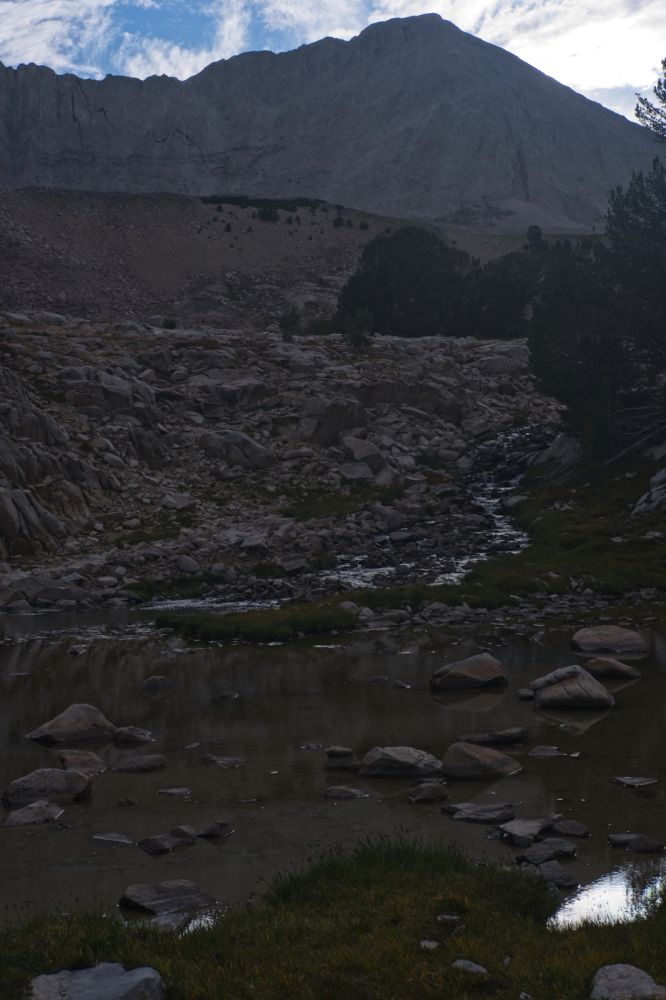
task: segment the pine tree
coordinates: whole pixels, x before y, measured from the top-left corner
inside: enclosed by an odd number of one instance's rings
[[[635,110],[635,114],[641,124],[650,129],[659,141],[666,142],[666,57],[662,62],[662,68],[664,72],[664,77],[659,79],[653,91],[659,104],[654,104],[646,98],[637,94],[638,100]]]

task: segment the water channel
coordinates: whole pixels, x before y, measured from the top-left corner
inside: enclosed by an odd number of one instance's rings
[[[474,855],[512,864],[515,851],[490,836],[487,828],[453,821],[435,805],[410,805],[406,793],[411,784],[324,771],[324,748],[334,743],[349,746],[359,754],[376,745],[412,745],[441,755],[458,734],[510,726],[528,727],[528,744],[510,750],[524,767],[518,775],[497,780],[449,782],[450,801],[512,801],[517,816],[530,818],[556,811],[587,824],[592,836],[578,842],[578,857],[567,865],[582,887],[562,898],[561,924],[586,918],[628,919],[661,878],[661,861],[610,848],[606,839],[608,832],[637,832],[663,841],[666,834],[666,765],[662,736],[666,714],[666,636],[651,634],[651,654],[639,664],[643,679],[614,690],[617,706],[605,715],[540,713],[516,697],[517,690],[545,672],[574,661],[568,632],[550,631],[541,642],[518,638],[492,648],[511,680],[504,691],[433,697],[427,683],[436,667],[479,650],[473,639],[433,638],[424,633],[361,633],[316,644],[258,647],[236,646],[191,648],[175,638],[154,632],[149,611],[131,613],[5,617],[0,623],[0,786],[39,767],[59,766],[56,754],[25,739],[25,734],[76,701],[94,704],[115,724],[150,728],[157,741],[147,749],[166,755],[166,769],[143,774],[104,773],[94,779],[91,799],[68,807],[59,823],[13,829],[0,826],[0,921],[22,918],[32,913],[95,906],[111,912],[128,884],[189,877],[225,904],[239,903],[262,891],[275,873],[303,865],[329,848],[384,834],[462,844]],[[232,823],[236,834],[220,844],[205,842],[155,858],[131,844],[113,845],[93,840],[95,833],[120,832],[134,841],[184,823],[199,829],[216,819]],[[335,803],[322,797],[329,784],[351,784],[370,793],[367,799]],[[659,782],[642,793],[613,784],[614,775],[658,777]],[[201,760],[208,753],[243,757],[244,765],[228,771]],[[142,682],[154,673],[169,677],[173,686],[158,696],[143,691]],[[570,757],[532,759],[527,752],[539,744],[556,745]],[[160,793],[174,785],[192,789],[186,798]]]

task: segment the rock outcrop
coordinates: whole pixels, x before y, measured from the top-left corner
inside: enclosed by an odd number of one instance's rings
[[[602,221],[609,190],[630,178],[632,170],[647,166],[655,153],[647,132],[558,83],[506,52],[462,31],[433,13],[373,25],[348,42],[329,38],[287,53],[251,52],[214,64],[186,82],[161,76],[139,81],[110,75],[103,80],[81,79],[32,65],[0,69],[0,187],[40,186],[100,191],[254,194],[264,196],[310,196],[392,215],[441,218],[462,223],[523,229],[530,223],[569,229]]]

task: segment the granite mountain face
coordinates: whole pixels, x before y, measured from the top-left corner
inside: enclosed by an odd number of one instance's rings
[[[656,149],[647,131],[561,85],[505,51],[464,32],[433,14],[374,24],[349,42],[328,38],[287,53],[254,52],[217,62],[184,83],[168,77],[81,79],[32,65],[12,69],[0,66],[0,187],[47,187],[99,191],[250,194],[256,196],[310,196],[398,217],[419,217],[512,231],[534,222],[552,230],[585,228],[601,222],[611,187],[629,180],[632,170],[648,166]]]

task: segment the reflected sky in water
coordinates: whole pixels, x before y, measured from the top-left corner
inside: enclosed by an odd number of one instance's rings
[[[565,902],[549,922],[549,926],[555,929],[573,928],[587,922],[600,923],[626,923],[645,916],[663,893],[666,882],[664,861],[649,867],[633,865],[619,866],[593,882],[580,888],[576,894]]]

